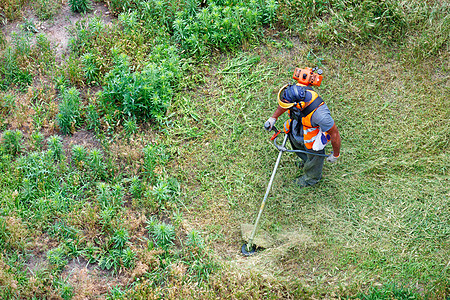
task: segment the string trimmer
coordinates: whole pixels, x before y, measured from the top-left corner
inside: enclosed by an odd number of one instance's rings
[[[297,152],[309,154],[319,156],[328,157],[329,155],[310,152],[311,151],[297,150],[290,150],[285,147],[287,141],[288,135],[286,134],[282,143],[281,146],[276,143],[276,140],[281,131],[277,130],[274,125],[270,130],[270,125],[267,121],[264,125],[265,129],[269,131],[271,130],[275,132],[271,138],[273,141],[275,146],[279,151],[279,153],[268,185],[262,202],[251,234],[248,242],[241,247],[241,251],[244,256],[249,256],[254,254],[256,250],[256,245],[253,243],[258,225],[268,197],[278,166],[280,162],[281,158],[283,152]]]

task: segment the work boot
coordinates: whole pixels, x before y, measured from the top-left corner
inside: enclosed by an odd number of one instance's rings
[[[296,184],[301,188],[305,188],[303,187],[311,186],[305,181],[304,176],[300,176],[302,177],[299,177],[294,180],[294,184]]]

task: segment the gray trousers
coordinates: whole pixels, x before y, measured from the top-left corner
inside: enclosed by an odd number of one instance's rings
[[[325,157],[296,152],[297,156],[302,160],[304,164],[303,169],[305,174],[299,180],[307,185],[313,185],[317,183],[321,179],[322,175],[322,171]],[[307,151],[320,154],[325,154],[325,150],[315,151],[308,149],[304,146],[303,142],[300,142],[297,138],[296,140],[290,131],[288,135],[291,145],[294,150],[300,150]]]

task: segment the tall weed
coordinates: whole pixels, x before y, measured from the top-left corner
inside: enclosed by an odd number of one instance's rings
[[[64,154],[63,151],[63,146],[62,139],[60,136],[54,135],[50,136],[47,142],[48,142],[48,152],[53,159],[57,161],[58,161],[62,159]]]
[[[72,12],[79,13],[84,13],[92,9],[91,2],[90,0],[69,0],[69,2]]]
[[[173,26],[175,39],[181,46],[183,50],[192,55],[199,57],[205,55],[206,51],[214,48],[222,50],[233,49],[242,44],[244,40],[249,40],[257,38],[260,34],[259,29],[261,24],[259,14],[263,13],[258,8],[256,2],[252,2],[249,6],[240,3],[235,5],[227,6],[222,6],[211,3],[208,7],[201,10],[193,16],[187,11],[177,12]]]
[[[175,238],[175,230],[173,226],[169,224],[153,222],[150,222],[147,228],[149,232],[154,239],[157,245],[163,249],[163,250],[167,250],[174,244],[173,242]]]
[[[156,47],[151,56],[156,56],[161,57],[161,61],[157,63],[151,62],[145,65],[141,72],[133,71],[130,62],[130,58],[124,54],[117,54],[115,58],[115,66],[105,77],[105,85],[103,91],[99,94],[99,99],[106,111],[113,111],[118,109],[127,118],[132,117],[143,120],[152,119],[162,124],[165,120],[165,114],[173,95],[173,90],[172,85],[175,84],[177,64],[177,53],[174,47],[167,48],[163,47]]]
[[[391,41],[403,36],[408,26],[407,21],[407,17],[403,8],[398,1],[392,0],[377,1],[373,0],[358,1],[354,0],[320,0],[316,1],[308,0],[305,1],[295,0],[293,1],[285,1],[280,5],[285,25],[294,30],[300,32],[307,30],[311,30],[320,41],[326,43],[334,41],[341,42],[361,43],[374,38],[383,41]]]
[[[22,141],[23,135],[21,131],[20,130],[10,131],[12,130],[8,130],[3,133],[2,138],[2,142],[1,144],[4,148],[4,152],[13,156],[17,156],[21,152],[22,148]]]
[[[80,92],[74,87],[68,89],[63,89],[61,97],[61,101],[59,105],[59,112],[57,116],[56,115],[56,120],[61,132],[66,135],[74,132],[76,128],[80,126],[81,118],[81,103]]]
[[[91,53],[88,52],[81,57],[81,60],[83,64],[83,69],[85,78],[88,80],[88,83],[92,84],[96,82],[98,80],[99,76],[99,69],[96,62],[95,56]]]

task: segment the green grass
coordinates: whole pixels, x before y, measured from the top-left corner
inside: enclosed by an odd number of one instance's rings
[[[2,38],[0,54],[0,282],[2,298],[103,297],[110,299],[146,298],[187,299],[447,299],[450,294],[450,247],[449,132],[448,5],[439,1],[418,2],[381,1],[211,1],[202,9],[199,1],[160,1],[111,1],[107,4],[117,18],[110,25],[89,12],[70,28],[69,50],[60,62],[46,33],[34,33],[31,20],[24,19],[10,39]],[[329,107],[342,136],[342,154],[338,164],[325,164],[322,181],[316,186],[300,189],[291,182],[303,172],[296,167],[297,157],[284,152],[259,226],[277,239],[274,246],[246,259],[240,255],[240,224],[254,222],[278,154],[262,125],[276,108],[276,94],[281,86],[291,81],[294,67],[319,66],[325,71],[322,86],[317,89]],[[55,18],[60,1],[39,1],[30,6],[41,19]],[[7,1],[8,10],[0,15],[0,21],[17,19],[25,2]],[[48,16],[42,10],[43,4],[52,6]],[[281,129],[286,114],[275,124]]]

